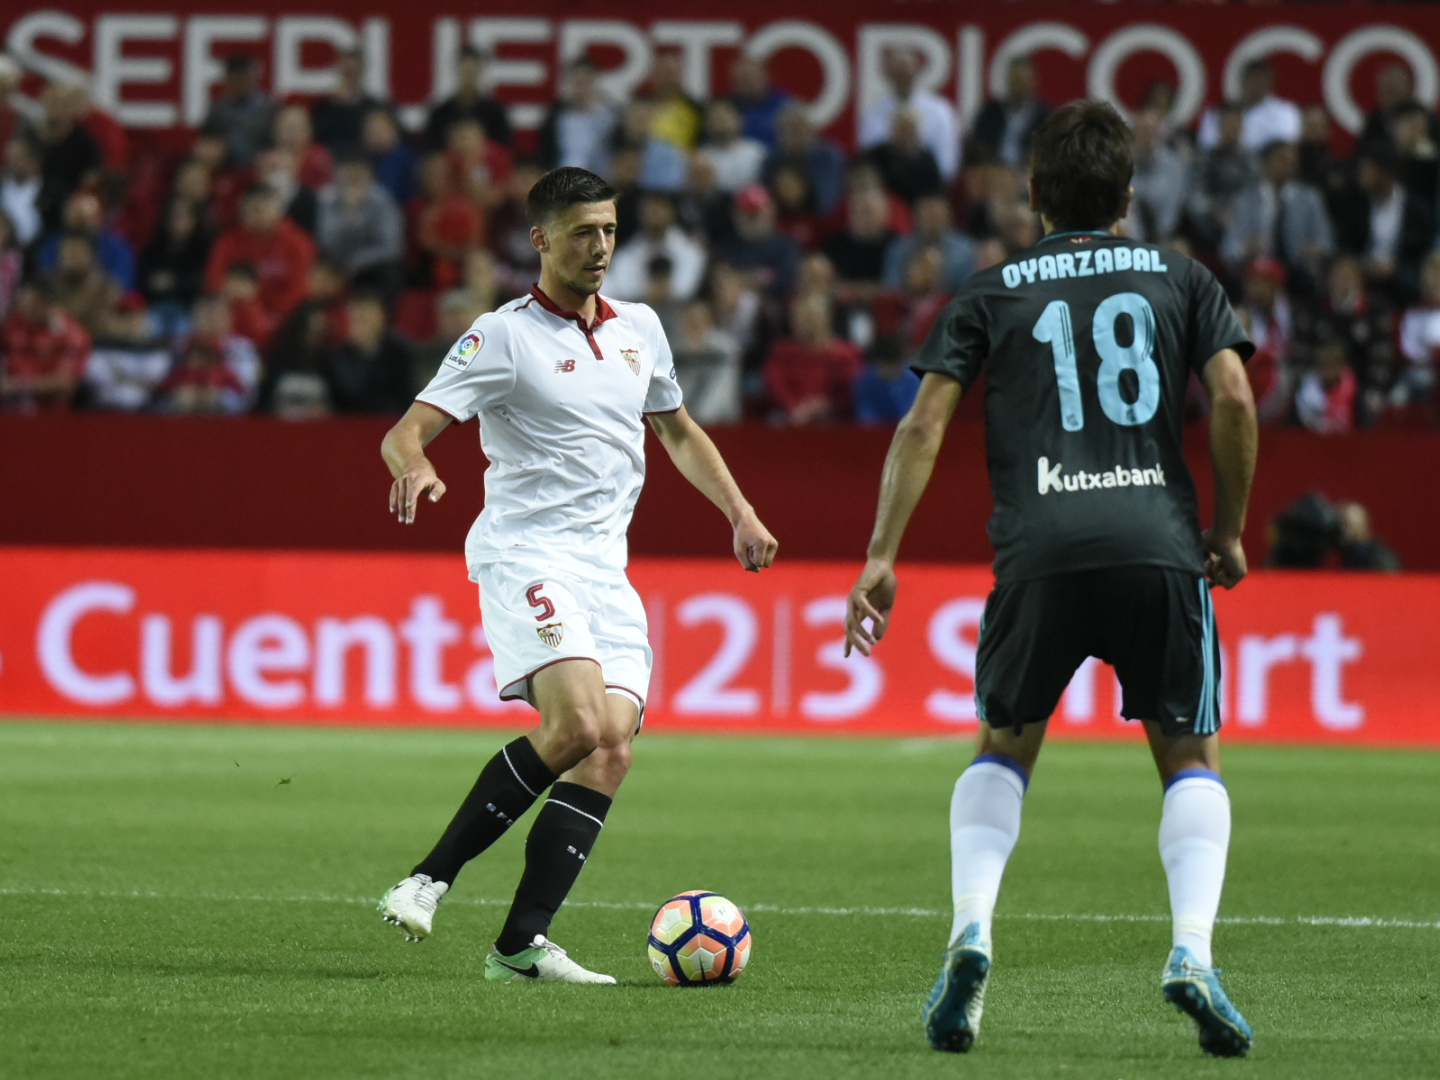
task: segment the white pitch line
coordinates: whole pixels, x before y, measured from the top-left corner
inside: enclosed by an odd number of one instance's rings
[[[45,888],[0,887],[0,896],[24,896],[93,899],[189,900],[214,902],[323,903],[377,906],[378,898],[329,895],[294,895],[286,896],[192,893],[178,894],[141,890],[72,890]],[[1284,925],[1351,928],[1440,930],[1440,920],[1433,921],[1357,916],[1235,916],[1219,918],[1218,922],[1230,925]],[[948,918],[951,913],[936,909],[862,906],[858,907],[790,906],[757,903],[744,905],[749,912],[794,916],[802,915]],[[996,913],[997,920],[1104,923],[1134,923],[1169,922],[1169,916],[1158,914],[1043,913]],[[609,910],[654,911],[658,906],[649,902],[566,901],[569,907]],[[463,904],[485,906],[509,905],[509,899],[456,897],[449,900],[450,905]]]

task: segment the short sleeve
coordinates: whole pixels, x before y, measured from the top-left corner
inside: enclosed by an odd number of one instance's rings
[[[656,315],[655,322],[656,359],[649,383],[643,409],[645,414],[675,412],[683,403],[683,396],[677,378],[677,370],[667,338]]]
[[[936,320],[912,365],[912,369],[919,374],[938,373],[956,379],[967,391],[978,377],[989,352],[988,335],[978,296],[975,292],[962,292],[949,303]]]
[[[1202,371],[1211,358],[1224,349],[1234,349],[1245,362],[1256,352],[1255,346],[1240,324],[1222,287],[1211,272],[1197,263],[1192,263],[1189,336],[1190,346],[1189,364],[1197,373]]]
[[[504,400],[514,386],[515,368],[508,323],[500,314],[491,313],[481,316],[449,350],[433,378],[416,399],[432,406],[463,422]]]

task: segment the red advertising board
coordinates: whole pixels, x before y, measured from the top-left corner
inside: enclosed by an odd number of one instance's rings
[[[433,725],[528,725],[535,715],[525,705],[498,702],[476,595],[458,556],[0,548],[0,714]],[[651,729],[941,735],[974,731],[973,674],[978,620],[992,580],[984,567],[905,566],[893,628],[872,659],[842,656],[844,598],[858,564],[783,563],[758,576],[724,560],[637,560],[630,573],[649,610],[656,667],[646,716]],[[1440,745],[1440,671],[1432,657],[1440,632],[1440,576],[1261,573],[1216,598],[1224,669],[1223,714],[1230,739],[1367,744]],[[1135,736],[1117,716],[1114,673],[1093,661],[1077,673],[1051,724],[1055,735],[1097,738]]]
[[[1148,82],[1162,77],[1178,86],[1176,114],[1188,122],[1206,104],[1237,94],[1241,68],[1251,57],[1274,55],[1280,94],[1303,103],[1323,101],[1343,130],[1356,133],[1372,100],[1376,66],[1395,57],[1412,67],[1418,99],[1434,106],[1440,86],[1434,43],[1440,39],[1440,10],[1429,4],[1322,4],[1231,6],[1053,2],[984,5],[870,0],[843,4],[793,0],[780,11],[755,0],[741,0],[705,14],[678,0],[613,0],[601,3],[499,0],[480,9],[443,0],[411,0],[402,6],[382,0],[309,0],[297,10],[278,0],[216,0],[177,8],[143,0],[118,6],[99,0],[62,0],[52,7],[7,9],[0,18],[6,48],[31,74],[24,87],[32,92],[42,77],[91,80],[96,101],[130,127],[159,130],[193,127],[203,119],[228,54],[246,51],[263,60],[266,84],[280,97],[318,95],[333,87],[336,48],[361,48],[369,90],[415,110],[453,90],[459,49],[468,43],[494,55],[488,76],[521,130],[537,127],[567,59],[586,53],[603,68],[603,87],[621,101],[645,82],[656,49],[679,50],[689,91],[703,99],[729,90],[728,65],[739,52],[764,60],[778,85],[808,101],[815,120],[843,142],[852,137],[854,109],[881,89],[881,53],[889,45],[912,46],[923,60],[919,83],[951,98],[968,118],[987,95],[1003,85],[1009,58],[1035,53],[1045,96],[1056,101],[1091,94],[1134,105]]]

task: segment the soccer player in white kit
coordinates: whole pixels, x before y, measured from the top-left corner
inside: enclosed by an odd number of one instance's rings
[[[412,523],[421,496],[436,502],[446,490],[423,448],[451,422],[479,416],[483,451],[491,463],[485,475],[485,506],[465,542],[470,578],[479,583],[482,616],[501,698],[526,700],[540,712],[540,725],[492,757],[433,851],[381,901],[382,916],[417,941],[431,933],[433,912],[463,865],[497,840],[547,789],[551,790],[526,839],[526,865],[512,907],[486,963],[486,979],[613,983],[612,977],[585,970],[545,936],[594,845],[609,807],[631,764],[630,744],[641,723],[652,663],[644,606],[625,575],[628,525],[644,479],[644,425],[647,420],[682,474],[725,513],[734,530],[734,552],[745,570],[758,571],[772,563],[778,546],[738,489],[716,447],[684,409],[669,345],[655,313],[645,305],[606,301],[599,293],[615,243],[616,193],[598,175],[568,166],[546,174],[527,195],[532,242],[541,255],[541,279],[529,294],[479,318],[448,354],[434,378],[384,440],[381,452],[394,478],[389,505],[402,523]]]

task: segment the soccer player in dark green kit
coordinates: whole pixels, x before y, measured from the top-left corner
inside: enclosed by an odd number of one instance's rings
[[[894,563],[906,524],[929,479],[945,428],[962,396],[984,373],[988,471],[995,507],[988,529],[995,552],[996,583],[983,617],[975,671],[980,753],[956,784],[951,806],[953,922],[949,948],[924,1013],[927,1036],[937,1050],[968,1052],[977,1034],[992,959],[991,922],[1005,864],[1018,838],[1023,798],[1051,715],[1076,668],[1090,655],[1113,664],[1123,689],[1122,715],[1143,723],[1165,789],[1159,845],[1172,903],[1173,947],[1161,977],[1162,995],[1196,1021],[1202,1049],[1217,1056],[1242,1056],[1252,1044],[1251,1029],[1223,992],[1211,959],[1211,936],[1220,899],[1230,832],[1229,796],[1219,774],[1219,650],[1209,586],[1234,587],[1247,572],[1241,537],[1256,454],[1256,411],[1243,363],[1254,351],[1212,273],[1182,254],[1127,240],[1115,228],[1128,210],[1133,162],[1132,133],[1112,106],[1081,100],[1055,111],[1034,136],[1030,194],[1047,232],[1040,244],[968,279],[936,322],[914,366],[923,380],[914,406],[898,428],[887,459],[868,561],[848,600],[847,645],[868,654],[883,635],[895,600]],[[1210,441],[1215,480],[1215,518],[1202,532],[1195,489],[1182,453],[1183,406],[1192,372],[1203,381],[1212,402]]]

